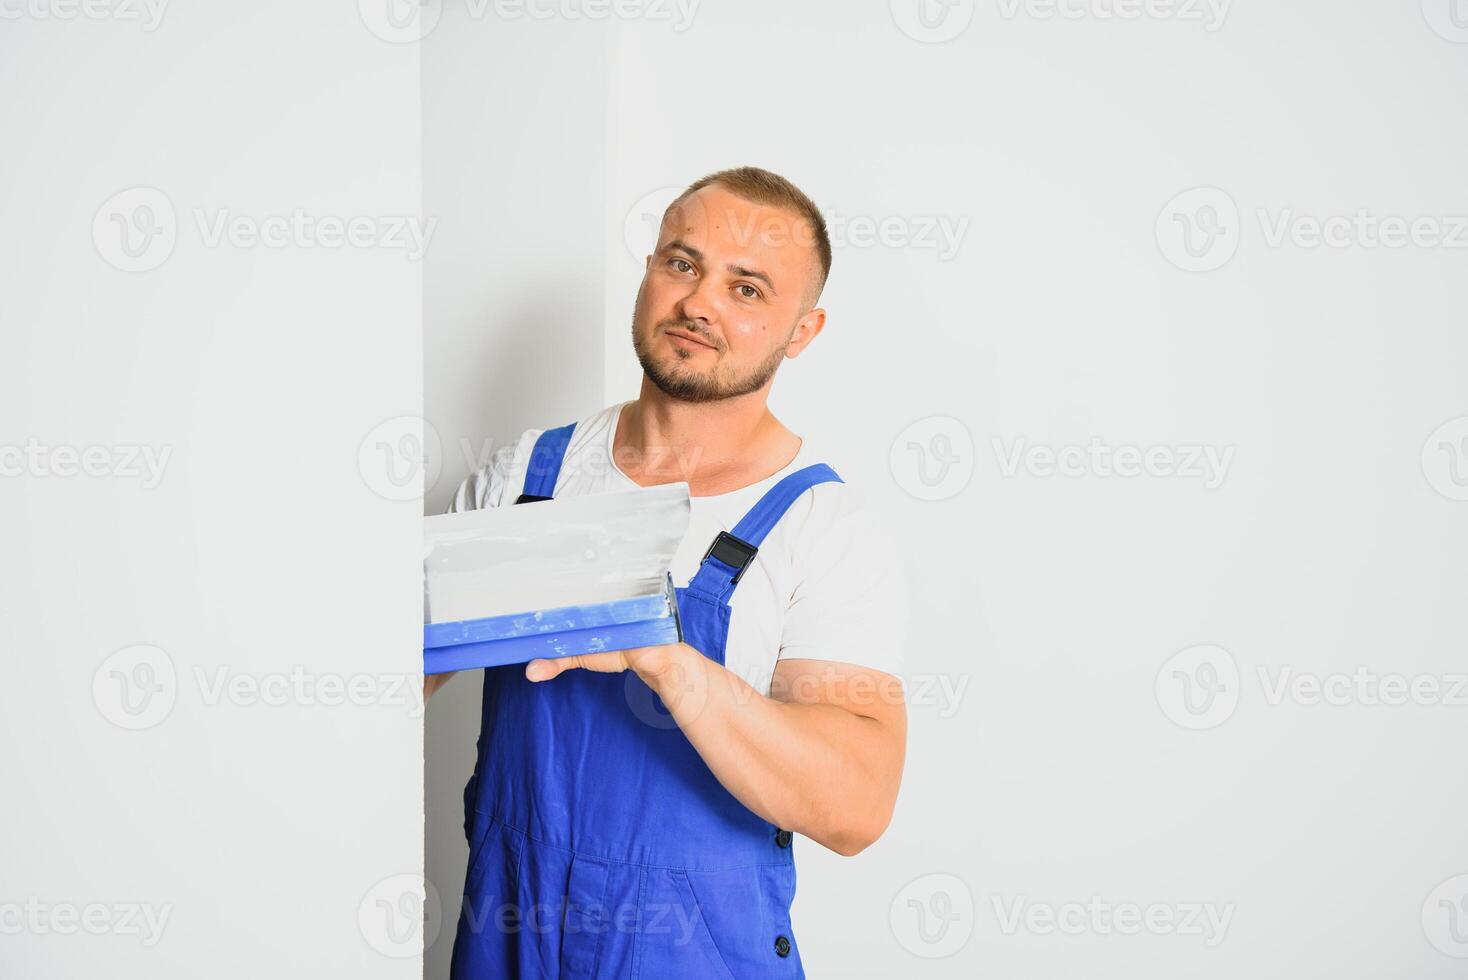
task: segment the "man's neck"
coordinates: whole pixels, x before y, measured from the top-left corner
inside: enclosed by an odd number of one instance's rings
[[[769,411],[767,404],[768,388],[743,396],[711,402],[689,402],[670,398],[644,377],[639,397],[622,408],[614,437],[614,457],[619,468],[642,487],[683,480],[689,483],[692,496],[705,496],[730,492],[757,482],[783,469],[796,455],[802,442]]]

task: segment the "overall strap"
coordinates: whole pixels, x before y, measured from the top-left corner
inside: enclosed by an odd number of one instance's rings
[[[761,498],[736,525],[732,532],[719,532],[688,587],[725,601],[753,560],[764,539],[798,497],[815,485],[826,482],[844,482],[832,468],[825,464],[813,464],[786,476],[766,492]]]
[[[543,431],[534,445],[527,466],[522,494],[515,500],[516,504],[552,499],[566,450],[576,423],[572,423],[561,427]]]

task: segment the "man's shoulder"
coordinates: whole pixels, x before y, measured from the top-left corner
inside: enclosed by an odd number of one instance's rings
[[[566,427],[567,423],[557,423],[543,427],[525,429],[495,450],[488,461],[475,469],[459,486],[450,509],[456,511],[479,509],[513,503],[520,493],[537,441],[547,432]],[[603,445],[620,404],[614,404],[572,424],[570,438],[565,447],[565,458],[580,456]]]
[[[865,531],[880,520],[873,509],[868,487],[863,479],[852,480],[837,459],[821,455],[818,447],[812,445],[809,452],[801,452],[801,466],[792,468],[792,473],[824,463],[838,478],[833,480],[828,477],[814,483],[794,498],[775,528],[785,540],[786,545],[796,554],[843,536]]]
[[[612,429],[623,403],[614,403],[585,418],[579,420],[574,423],[567,449],[567,455],[578,454],[589,449],[601,449],[609,443]]]
[[[612,423],[622,403],[614,403],[588,416],[577,420],[556,422],[542,427],[525,429],[511,443],[517,447],[533,447],[543,434],[548,432],[565,429],[570,429],[570,438],[567,444],[568,452],[586,445],[594,439],[598,433],[604,435]]]

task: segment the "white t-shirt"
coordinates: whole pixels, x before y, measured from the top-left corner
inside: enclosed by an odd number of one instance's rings
[[[889,537],[865,507],[859,492],[848,484],[827,482],[804,491],[769,533],[729,599],[731,622],[724,664],[762,694],[768,694],[776,662],[788,658],[844,662],[899,676],[908,605],[906,578]],[[813,463],[827,463],[840,474],[840,467],[803,441],[796,458],[782,470],[759,482],[729,493],[692,497],[689,530],[670,567],[675,586],[686,587],[718,532],[731,530],[768,490],[787,475]],[[622,402],[576,424],[555,487],[555,497],[637,489],[638,485],[616,466],[611,452]],[[450,511],[512,505],[523,490],[526,467],[540,430],[528,430],[460,485]]]

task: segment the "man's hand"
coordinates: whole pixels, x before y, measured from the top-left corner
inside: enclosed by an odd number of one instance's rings
[[[561,658],[532,660],[526,667],[526,678],[537,683],[549,680],[568,670],[575,669],[614,673],[632,670],[647,680],[666,672],[674,662],[689,654],[698,655],[696,650],[683,642],[603,653],[587,654]]]
[[[618,672],[632,670],[647,680],[659,676],[681,657],[698,652],[686,644],[677,644],[639,648],[600,654],[590,654],[564,658],[531,660],[526,669],[526,678],[536,682],[548,680],[567,670],[579,668],[599,672]],[[424,676],[424,689],[425,702],[437,690],[446,684],[455,672]]]

